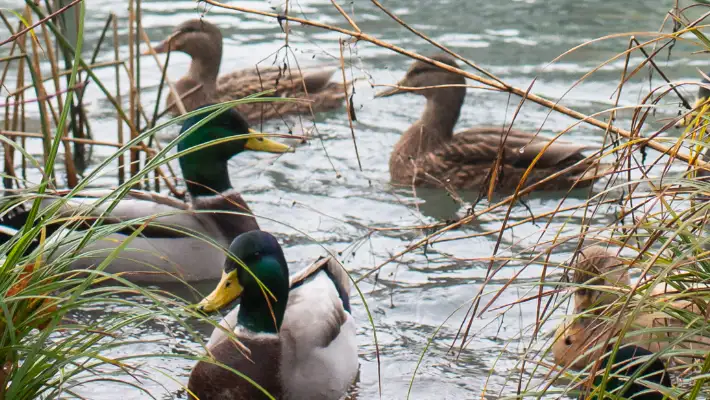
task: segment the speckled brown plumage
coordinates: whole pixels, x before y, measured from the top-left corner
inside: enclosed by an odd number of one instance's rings
[[[250,352],[248,357],[241,353],[241,349],[229,339],[223,340],[212,349],[213,353],[220,354],[219,362],[227,365],[257,383],[275,398],[280,399],[284,391],[281,385],[281,377],[276,374],[281,356],[281,350],[278,336],[270,335],[251,334],[240,336],[239,340]],[[198,362],[192,371],[189,379],[188,388],[193,395],[190,399],[211,400],[240,400],[263,399],[268,398],[263,392],[240,376],[220,366],[207,362]],[[274,368],[264,368],[265,364]]]
[[[462,86],[440,88],[430,88],[410,91],[427,97],[427,104],[423,116],[405,132],[395,146],[389,161],[391,181],[398,184],[478,190],[485,189],[494,163],[502,145],[503,156],[496,186],[497,192],[508,192],[515,189],[527,168],[548,143],[549,139],[513,129],[503,141],[507,129],[492,127],[473,128],[456,134],[452,132],[458,120],[467,89]],[[525,186],[535,183],[584,159],[581,152],[590,146],[554,141],[544,152],[527,178]],[[465,78],[423,62],[417,61],[411,67],[403,80],[397,84],[402,87],[422,88],[439,85],[465,85]],[[581,179],[574,187],[583,187],[592,183],[596,174],[604,170],[596,171],[588,161],[577,166],[567,173],[538,187],[543,190],[568,190],[576,180]],[[409,92],[405,89],[392,89],[377,95],[383,97]],[[456,66],[454,60],[443,54],[433,58],[449,65]]]
[[[263,67],[238,70],[218,77],[222,55],[222,34],[216,26],[204,20],[194,19],[180,24],[171,36],[155,48],[156,52],[181,51],[191,56],[192,60],[188,73],[177,82],[175,86],[177,92],[182,96],[189,93],[182,101],[187,111],[191,111],[204,104],[238,99],[271,89],[277,90],[268,97],[308,99],[311,103],[301,102],[278,102],[242,104],[234,107],[253,125],[271,119],[293,114],[310,114],[311,106],[314,112],[324,111],[340,107],[345,97],[342,82],[330,81],[336,70],[285,70],[280,67]],[[171,114],[179,114],[175,103],[175,94],[171,92],[166,99],[166,105],[171,107]],[[190,91],[199,86],[195,91]]]

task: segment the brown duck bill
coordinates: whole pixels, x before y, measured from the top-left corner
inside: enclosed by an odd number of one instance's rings
[[[170,50],[170,44],[172,40],[176,37],[178,33],[174,33],[166,39],[154,47],[153,48],[153,49],[157,54],[166,53]],[[143,55],[149,55],[151,54],[150,49],[146,49],[140,54]]]

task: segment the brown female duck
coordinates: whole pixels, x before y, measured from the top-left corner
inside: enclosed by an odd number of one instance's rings
[[[395,146],[389,161],[391,181],[399,184],[468,189],[480,189],[486,184],[490,170],[499,154],[499,147],[503,145],[503,159],[496,190],[501,191],[514,190],[527,168],[543,149],[549,145],[526,180],[528,186],[585,159],[581,152],[590,146],[556,141],[550,144],[548,139],[513,129],[503,141],[507,129],[495,127],[474,128],[454,134],[453,130],[458,120],[466,93],[464,77],[421,61],[416,61],[395,88],[380,93],[375,97],[384,97],[410,92],[422,95],[428,100],[422,117],[406,131]],[[538,189],[557,190],[568,189],[577,181],[575,188],[589,185],[598,177],[592,162],[583,162],[569,172],[538,187]],[[437,55],[433,59],[457,68],[456,62],[447,55]],[[432,87],[441,85],[446,87]]]
[[[235,71],[218,77],[222,55],[222,35],[218,27],[209,22],[199,19],[192,19],[179,25],[168,38],[154,48],[157,53],[164,53],[170,51],[179,51],[190,55],[192,60],[188,73],[177,82],[176,89],[187,111],[191,111],[207,103],[230,101],[271,89],[277,90],[269,97],[276,97],[308,99],[314,112],[323,111],[340,107],[345,97],[342,84],[329,81],[335,70],[319,70],[303,72],[293,71],[286,71],[278,67],[255,68]],[[271,102],[242,104],[235,107],[252,125],[270,119],[290,114],[309,113],[310,109],[306,102]],[[175,94],[171,92],[167,98],[167,104],[173,114],[179,114],[175,105]]]
[[[552,352],[556,363],[561,366],[582,369],[601,356],[601,349],[590,351],[593,347],[603,344],[611,337],[616,336],[627,321],[617,310],[627,301],[624,297],[630,289],[629,265],[605,247],[591,246],[582,250],[571,268],[573,272],[573,283],[578,285],[573,296],[575,315],[567,318],[558,328],[552,348]],[[629,330],[634,331],[658,328],[652,332],[648,331],[642,334],[627,335],[621,340],[625,343],[635,343],[652,352],[658,352],[669,346],[678,335],[684,323],[672,317],[673,311],[665,312],[647,308],[637,314]],[[682,310],[702,315],[702,311],[693,303],[683,300],[676,300],[678,293],[659,285],[654,288],[651,296],[667,310]],[[706,350],[710,348],[710,341],[706,338],[699,335],[681,341],[675,348]],[[631,303],[624,308],[628,314],[634,309],[636,303]]]

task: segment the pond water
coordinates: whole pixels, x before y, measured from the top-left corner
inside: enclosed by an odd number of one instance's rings
[[[420,116],[425,99],[413,95],[374,100],[372,84],[392,84],[402,77],[411,62],[402,56],[361,41],[345,51],[353,76],[360,77],[353,102],[358,117],[354,125],[361,170],[344,108],[316,116],[320,137],[284,156],[242,154],[230,162],[232,182],[244,194],[263,229],[274,233],[283,245],[292,270],[299,270],[326,250],[336,253],[356,279],[422,237],[422,233],[405,227],[436,222],[465,212],[475,194],[463,194],[463,203],[455,201],[443,191],[395,189],[389,183],[388,154],[402,132]],[[526,349],[530,347],[536,316],[536,301],[493,311],[473,321],[470,338],[459,354],[448,352],[470,303],[484,282],[497,235],[442,242],[399,258],[359,284],[373,317],[379,344],[380,377],[373,331],[360,298],[353,299],[353,310],[358,321],[361,371],[356,398],[378,399],[380,378],[382,398],[406,398],[417,365],[410,397],[420,399],[494,398],[515,394]],[[615,32],[656,32],[674,1],[648,0],[607,1],[526,0],[518,1],[444,0],[433,1],[387,0],[385,5],[408,23],[515,86],[526,89],[537,76],[533,92],[557,100],[584,74],[626,48],[628,36],[604,41],[583,48],[548,66],[549,61],[583,42]],[[203,15],[222,29],[225,49],[221,72],[272,63],[285,38],[276,21],[203,5],[188,0],[142,1],[143,25],[154,43],[166,37],[179,22]],[[404,48],[428,55],[436,50],[389,19],[368,1],[341,1],[363,31]],[[624,64],[619,58],[566,94],[562,103],[588,115],[609,108]],[[470,89],[457,129],[478,125],[501,126],[509,122],[518,100],[505,94]],[[292,24],[289,41],[301,65],[338,65],[340,35]],[[181,398],[178,382],[186,383],[193,362],[165,358],[146,361],[156,370],[155,382],[143,382],[156,398]],[[192,345],[187,334],[177,327],[148,325],[129,334],[147,343],[123,351],[171,353]],[[92,0],[88,4],[86,53],[88,57],[110,12],[121,19],[122,41],[126,39],[127,2]],[[518,116],[515,128],[553,135],[573,123],[572,119],[528,103]],[[114,140],[116,128],[111,106],[90,86],[85,98],[97,140]],[[545,222],[523,224],[504,234],[497,255],[507,256],[530,250],[541,236]],[[697,79],[696,68],[705,68],[706,60],[681,43],[674,47],[672,61],[658,60],[672,79]],[[542,268],[530,264],[493,304],[499,307],[533,294]],[[347,26],[328,0],[292,0],[292,12],[320,22]],[[81,395],[94,399],[125,399],[145,396],[124,386],[103,383],[82,388]],[[447,238],[498,230],[506,212],[504,208],[485,215]],[[141,81],[145,103],[151,110],[161,75],[150,58],[143,58]],[[625,85],[620,104],[635,104],[649,89],[647,72]],[[498,272],[486,288],[485,302],[526,264],[514,261]],[[537,213],[554,210],[561,198],[559,192],[528,196],[526,204]],[[583,124],[568,133],[571,140],[602,144],[603,131]],[[651,119],[654,127],[677,111],[678,100],[670,97]],[[170,74],[175,80],[187,70],[189,57],[177,53],[171,57]],[[282,1],[241,0],[230,3],[266,11],[281,6]],[[550,225],[554,234],[566,223],[568,234],[580,230],[581,213],[567,220],[561,218]],[[564,263],[574,246],[560,246],[550,260]],[[595,223],[608,223],[613,217],[614,207],[602,208]],[[542,336],[531,345],[540,348],[558,320],[544,325]],[[580,190],[564,202],[565,207],[583,202],[588,192]],[[524,206],[513,208],[513,223],[530,215]],[[265,124],[264,131],[287,132],[281,121]],[[617,124],[628,129],[632,114],[621,112]],[[113,59],[108,47],[99,54],[99,61]],[[98,75],[110,83],[113,72],[103,69]],[[522,375],[524,387],[530,379],[531,363]],[[290,119],[294,133],[303,132],[299,122]],[[95,162],[110,150],[95,149]],[[198,285],[205,292],[212,288],[214,281]],[[0,1],[1,7],[16,7],[13,1]],[[436,336],[419,365],[428,341]],[[173,130],[161,134],[164,139],[175,135]],[[374,231],[367,228],[403,228]],[[211,330],[202,326],[205,337]],[[662,83],[654,76],[653,85]]]

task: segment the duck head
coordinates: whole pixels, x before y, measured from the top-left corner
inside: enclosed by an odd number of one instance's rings
[[[198,128],[179,142],[177,150],[182,151],[206,144],[211,141],[232,138],[234,139],[217,144],[211,145],[181,156],[179,161],[188,190],[193,196],[212,195],[223,192],[232,188],[229,177],[227,162],[236,155],[246,150],[276,153],[282,153],[292,151],[289,146],[269,139],[260,134],[250,134],[249,126],[245,119],[234,109],[229,109]],[[181,134],[197,124],[211,113],[203,113],[189,118],[183,123]]]
[[[198,58],[209,55],[219,55],[217,63],[221,57],[222,49],[222,34],[218,27],[208,21],[201,19],[191,19],[177,26],[171,35],[158,45],[154,47],[155,53],[165,53],[169,51],[178,51],[186,53],[194,58]]]
[[[450,85],[465,85],[465,77],[422,61],[415,61],[408,70],[404,78],[397,83],[397,87],[393,88],[377,93],[375,97],[387,97],[399,94],[408,93],[413,93],[421,95],[427,98],[431,98],[443,92],[450,94],[465,95],[465,87],[432,88],[433,86]],[[452,57],[444,54],[439,54],[429,58],[433,60],[458,68],[458,65]]]
[[[238,315],[238,324],[254,332],[276,333],[280,328],[287,304],[289,291],[289,270],[282,250],[276,239],[269,233],[261,231],[250,231],[236,237],[229,247],[230,256],[225,262],[222,278],[213,292],[198,304],[200,311],[209,312],[219,310],[238,298],[242,299]]]
[[[581,285],[575,289],[574,297],[576,314],[582,314],[592,309],[611,304],[623,294],[612,291],[614,289],[602,290],[593,288],[597,286],[603,286],[622,289],[630,285],[628,269],[621,259],[602,246],[592,246],[584,249],[580,252],[575,263],[572,267],[573,273],[573,283]]]

